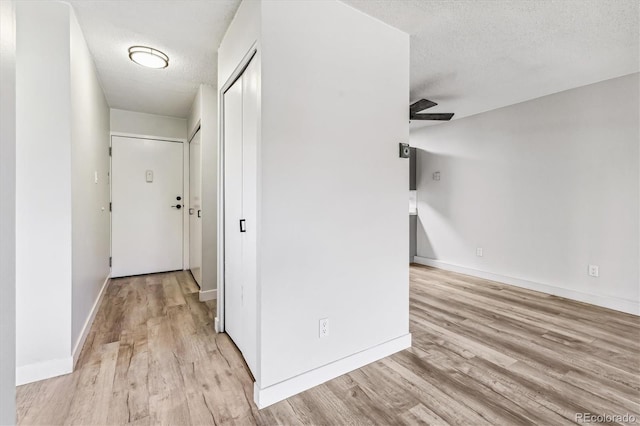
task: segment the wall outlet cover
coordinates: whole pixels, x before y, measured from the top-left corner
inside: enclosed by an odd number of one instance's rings
[[[324,318],[319,320],[319,337],[322,338],[326,337],[329,335],[328,322],[328,318]]]

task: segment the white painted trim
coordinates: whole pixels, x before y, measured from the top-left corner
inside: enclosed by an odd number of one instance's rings
[[[254,384],[254,400],[257,406],[261,409],[337,377],[403,350],[411,347],[411,334],[407,334],[394,339],[312,370],[260,390],[257,383]]]
[[[55,377],[73,372],[73,357],[69,356],[64,358],[51,360],[38,363],[29,364],[24,366],[18,366],[16,369],[16,386],[31,383],[37,381]]]
[[[199,293],[199,301],[201,302],[218,299],[217,298],[217,289],[212,289],[214,290],[201,290]]]
[[[142,139],[147,139],[172,142],[177,142],[186,143],[188,139],[184,138],[176,138],[159,136],[130,133],[120,132],[110,132],[110,136],[123,137]]]
[[[190,144],[197,132],[201,130],[201,118],[199,118],[194,128],[194,129],[193,133],[189,134],[188,138],[187,139],[188,143]]]
[[[183,146],[183,192],[182,196],[183,214],[183,236],[182,240],[183,264],[183,270],[190,270],[190,221],[188,211],[189,211],[190,195],[190,144],[185,140],[182,142]]]
[[[413,262],[423,265],[490,280],[505,284],[545,293],[577,301],[611,309],[635,315],[640,315],[640,302],[606,295],[601,295],[591,294],[526,280],[497,274],[448,263],[433,259],[423,257],[415,256]]]
[[[110,273],[106,278],[101,288],[97,298],[92,307],[90,314],[86,320],[80,335],[77,340],[72,353],[73,363],[73,369],[75,369],[78,359],[90,330],[98,310],[102,301],[104,297],[105,291],[109,283],[110,279]]]

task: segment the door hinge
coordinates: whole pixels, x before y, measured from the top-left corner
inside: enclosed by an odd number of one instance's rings
[[[109,147],[109,156],[112,156],[112,147]]]
[[[111,268],[112,264],[112,257],[109,257],[109,265]]]
[[[109,205],[109,210],[111,213],[112,209],[112,202],[110,202]]]

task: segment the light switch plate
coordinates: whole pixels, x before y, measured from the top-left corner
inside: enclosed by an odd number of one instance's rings
[[[151,183],[153,182],[153,171],[151,170],[147,170],[146,173],[146,182]]]

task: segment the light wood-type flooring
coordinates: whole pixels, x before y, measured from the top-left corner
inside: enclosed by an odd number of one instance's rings
[[[239,353],[226,334],[214,334],[215,302],[199,303],[197,288],[187,271],[112,280],[102,303],[74,373],[18,387],[18,416],[20,424],[141,425],[311,424],[315,425],[378,424],[558,425],[573,423],[576,413],[611,414],[634,414],[640,423],[640,318],[634,316],[467,276],[414,265],[411,269],[410,329],[413,334],[413,347],[260,411],[253,405],[253,384]]]

